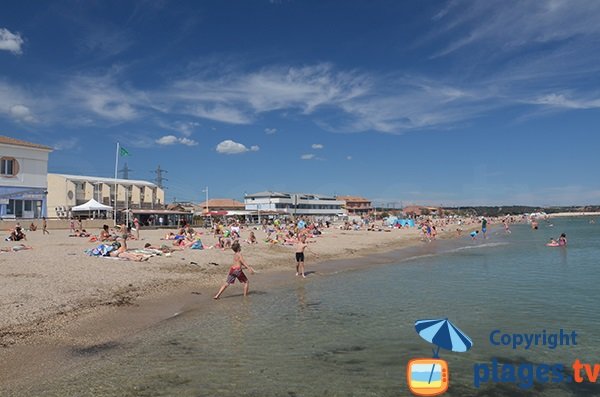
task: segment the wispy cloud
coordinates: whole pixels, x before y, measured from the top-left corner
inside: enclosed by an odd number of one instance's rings
[[[572,109],[585,109],[600,108],[600,97],[595,99],[577,99],[569,98],[562,94],[549,94],[544,96],[533,99],[530,103],[535,104],[542,105],[546,105],[552,107]]]
[[[79,143],[79,139],[77,138],[73,138],[69,139],[65,139],[56,141],[52,146],[55,150],[59,151],[66,150],[71,150],[77,147]]]
[[[277,131],[277,129],[275,128],[265,128],[264,130],[267,135],[271,135],[276,133]]]
[[[202,125],[198,122],[192,121],[185,121],[187,122],[180,121],[176,121],[172,123],[162,121],[158,121],[158,123],[162,128],[178,132],[185,137],[190,137],[196,129]]]
[[[304,154],[299,157],[303,160],[311,160],[316,158],[315,154]]]
[[[257,151],[260,149],[258,145],[254,145],[249,148],[243,144],[230,140],[224,140],[217,145],[216,150],[218,153],[225,154],[239,154],[244,153],[250,151]]]
[[[5,28],[0,28],[0,50],[10,51],[14,54],[22,54],[22,46],[24,42],[20,34],[16,33],[16,34],[11,32]]]
[[[323,149],[324,147],[324,145],[320,144],[313,144],[310,146],[314,149]]]
[[[492,0],[484,2],[472,1],[457,1],[433,17],[442,25],[438,31],[448,37],[448,30],[456,37],[434,56],[445,56],[467,47],[484,46],[490,51],[506,50],[543,43],[553,43],[583,36],[595,36],[600,34],[600,25],[597,21],[600,14],[600,3],[594,0],[581,0],[576,2],[565,0],[538,1],[530,2]]]
[[[76,108],[82,108],[95,115],[105,119],[116,121],[127,121],[135,119],[140,116],[141,94],[131,89],[127,89],[125,84],[120,84],[112,72],[106,75],[94,76],[80,76],[68,81],[63,100],[70,103],[71,107]]]

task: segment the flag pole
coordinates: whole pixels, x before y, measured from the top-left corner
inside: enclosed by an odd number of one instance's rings
[[[117,186],[118,166],[118,162],[120,145],[117,141],[116,150],[115,166],[114,181],[114,211],[113,216],[114,224],[116,227],[117,207]]]

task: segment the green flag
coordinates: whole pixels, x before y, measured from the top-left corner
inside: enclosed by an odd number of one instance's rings
[[[120,147],[120,148],[119,152],[120,156],[128,156],[130,155],[128,151],[124,147]]]

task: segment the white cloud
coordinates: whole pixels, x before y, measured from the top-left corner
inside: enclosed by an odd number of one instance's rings
[[[254,145],[249,148],[242,144],[231,140],[224,140],[217,145],[216,150],[218,153],[225,154],[239,154],[244,153],[250,151],[259,151],[259,146]]]
[[[315,154],[304,154],[299,157],[303,160],[311,160],[315,158]]]
[[[275,128],[265,128],[264,130],[266,134],[270,135],[271,134],[275,134],[277,131],[277,129]]]
[[[9,114],[13,119],[21,121],[30,122],[35,122],[36,120],[33,114],[29,108],[24,105],[18,104],[10,107]]]
[[[11,32],[5,28],[0,28],[0,50],[4,50],[12,52],[14,54],[22,54],[22,46],[24,42],[19,33],[15,34]]]
[[[347,156],[346,159],[348,160],[352,160],[352,156]]]
[[[310,146],[314,149],[322,149],[325,147],[321,144],[313,144]]]
[[[198,142],[195,141],[186,137],[182,138],[179,138],[179,142],[184,145],[190,146],[194,146],[198,145]]]
[[[180,138],[177,137],[173,135],[166,135],[156,140],[156,142],[160,145],[168,145],[181,144],[189,146],[195,146],[199,144],[195,141],[186,137]]]
[[[172,135],[166,135],[156,140],[156,144],[157,143],[161,145],[172,145],[177,143],[178,142],[178,138],[176,136]]]

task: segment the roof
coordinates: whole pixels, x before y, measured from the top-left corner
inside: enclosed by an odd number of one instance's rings
[[[231,199],[222,199],[217,198],[213,199],[209,199],[208,204],[209,210],[212,208],[238,208],[243,209],[245,208],[245,204],[241,202]],[[198,207],[204,208],[208,207],[206,201],[199,204]]]
[[[0,136],[0,144],[5,144],[9,145],[26,147],[44,150],[50,151],[54,150],[52,148],[47,146],[33,143],[13,138],[5,136]]]
[[[356,202],[366,202],[370,203],[372,201],[365,198],[356,196],[336,196],[337,201],[338,200]]]
[[[246,199],[251,198],[249,199],[260,198],[282,198],[291,199],[295,195],[299,196],[300,199],[305,199],[328,200],[335,200],[335,198],[331,196],[317,194],[301,193],[288,193],[268,191],[264,191],[258,193],[250,194],[245,196]]]
[[[290,194],[286,193],[277,192],[269,191],[262,191],[264,192],[253,193],[255,194],[251,194],[244,196],[247,198],[255,198],[270,197],[275,198],[273,197],[286,198],[290,198]]]
[[[159,215],[191,215],[194,213],[190,212],[182,211],[168,210],[146,209],[131,209],[129,210],[124,210],[125,212],[129,211],[133,214],[147,214],[154,215],[152,214]]]
[[[123,179],[119,179],[91,176],[72,175],[66,174],[58,174],[50,173],[47,175],[54,175],[59,176],[72,181],[91,182],[111,184],[130,185],[141,185],[149,187],[157,187],[157,185],[151,182],[140,180]]]

